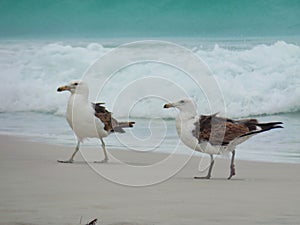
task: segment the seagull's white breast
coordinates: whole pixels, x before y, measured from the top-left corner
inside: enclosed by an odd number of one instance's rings
[[[177,117],[176,120],[176,126],[177,132],[181,140],[184,144],[192,149],[197,150],[196,148],[198,144],[198,139],[193,135],[193,131],[195,128],[195,127],[194,123],[196,122],[196,118],[194,118],[186,120],[182,119],[179,117]]]
[[[208,142],[199,142],[198,138],[195,137],[193,133],[195,129],[199,129],[199,127],[196,127],[195,123],[199,121],[199,117],[194,117],[186,120],[179,117],[176,118],[176,126],[177,132],[181,140],[185,145],[194,150],[205,153],[212,154],[222,154],[228,150],[226,147],[222,146],[214,146],[212,145]]]
[[[67,113],[66,117],[69,124],[73,130],[80,141],[86,138],[94,138],[105,137],[109,134],[104,130],[104,125],[99,119],[94,116],[94,110],[88,100],[83,96],[79,94],[72,94],[69,99],[67,107]]]

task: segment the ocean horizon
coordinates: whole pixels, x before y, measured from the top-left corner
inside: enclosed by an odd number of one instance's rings
[[[155,0],[150,2],[146,0],[129,0],[125,1],[117,0],[113,1],[107,0],[75,1],[45,0],[47,1],[29,0],[21,1],[15,0],[1,0],[0,5],[0,38],[61,38],[89,38],[140,37],[144,38],[153,37],[233,37],[241,38],[248,37],[295,36],[299,35],[300,27],[298,16],[300,12],[300,3],[296,0],[285,1],[281,0],[267,0],[263,1],[257,0],[250,1],[244,0],[239,1],[231,0],[226,1],[220,0],[215,1],[191,0],[182,1],[178,0]]]

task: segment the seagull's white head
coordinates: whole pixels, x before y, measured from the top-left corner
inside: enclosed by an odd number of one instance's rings
[[[186,115],[187,116],[196,116],[197,114],[196,110],[196,106],[193,100],[189,99],[183,99],[177,102],[172,103],[168,103],[164,105],[164,108],[169,108],[173,107],[179,109],[181,113]]]
[[[88,96],[89,92],[89,90],[88,86],[85,82],[81,81],[74,81],[67,85],[62,86],[57,89],[58,92],[66,91],[70,91],[73,94],[79,94],[83,95]]]

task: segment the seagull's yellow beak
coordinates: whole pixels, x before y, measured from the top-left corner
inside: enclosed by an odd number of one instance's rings
[[[163,108],[169,108],[174,107],[174,104],[172,103],[168,103],[164,105]]]
[[[66,85],[64,86],[58,87],[57,92],[68,91],[70,91],[70,86]]]

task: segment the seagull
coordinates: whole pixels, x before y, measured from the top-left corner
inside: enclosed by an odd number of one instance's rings
[[[80,145],[85,139],[90,138],[99,138],[101,141],[104,154],[105,158],[99,162],[104,163],[108,161],[107,151],[103,139],[113,132],[125,133],[123,128],[132,127],[136,122],[119,122],[113,118],[111,113],[102,105],[105,103],[91,103],[88,101],[89,91],[88,85],[82,81],[75,81],[67,85],[59,87],[57,90],[58,92],[69,91],[71,94],[68,101],[67,105],[66,118],[68,123],[76,135],[77,139],[77,144],[74,152],[68,161],[58,160],[58,162],[63,163],[73,163],[75,155],[79,150]]]
[[[176,119],[176,127],[178,135],[183,143],[190,148],[196,151],[209,154],[211,159],[208,174],[204,177],[193,177],[196,179],[210,179],[212,170],[214,163],[214,159],[213,155],[218,155],[231,152],[232,156],[231,159],[229,180],[236,174],[234,162],[235,152],[236,146],[242,143],[254,135],[277,128],[284,128],[279,125],[283,123],[281,122],[258,123],[257,119],[251,119],[235,120],[217,116],[217,114],[207,115],[197,115],[195,103],[190,99],[184,99],[177,102],[165,104],[163,108],[169,108],[173,107],[178,109],[179,113]]]

